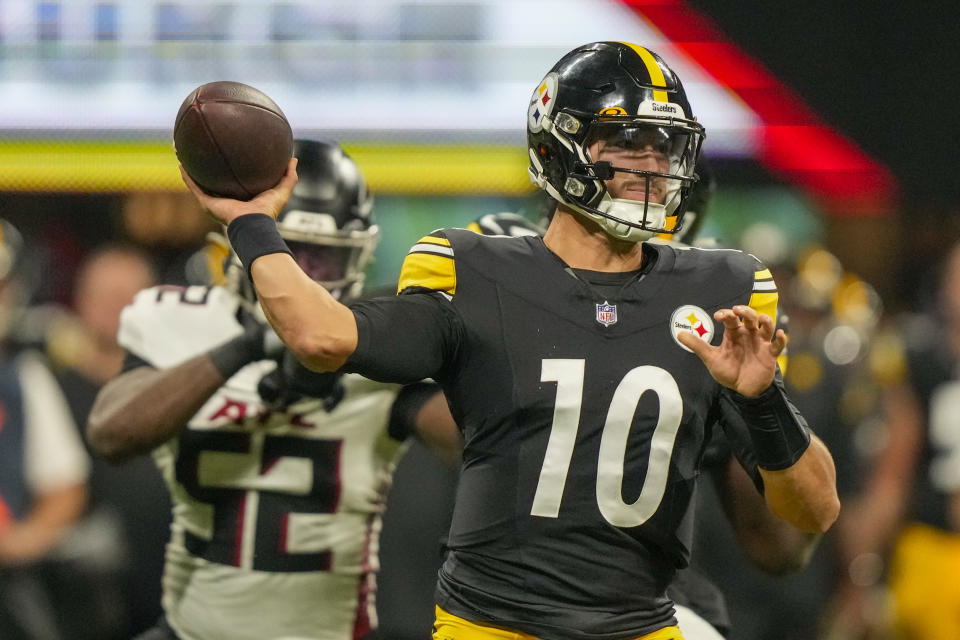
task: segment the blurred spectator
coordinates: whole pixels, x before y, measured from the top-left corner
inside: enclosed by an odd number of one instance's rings
[[[885,393],[882,446],[874,459],[862,499],[850,506],[840,531],[846,569],[833,620],[834,638],[916,638],[926,640],[950,640],[960,637],[960,461],[960,382],[957,365],[960,360],[960,244],[956,244],[943,262],[936,309],[906,318],[899,325],[906,363],[905,374]]]
[[[74,283],[73,304],[78,322],[57,328],[50,337],[49,349],[56,362],[70,373],[63,377],[72,381],[76,379],[77,385],[87,384],[92,390],[88,395],[89,402],[86,407],[80,406],[78,418],[83,422],[99,387],[121,370],[125,351],[116,342],[120,313],[125,306],[131,303],[136,292],[155,283],[156,279],[153,265],[145,255],[135,248],[122,246],[109,246],[95,251],[81,264]]]
[[[0,221],[0,386],[0,637],[13,640],[22,638],[48,640],[74,637],[58,620],[59,609],[48,578],[56,579],[59,556],[68,553],[64,542],[85,507],[89,462],[66,403],[54,379],[40,355],[29,349],[18,349],[8,337],[29,297],[27,280],[24,276],[24,252],[21,236],[8,222]]]
[[[83,610],[87,624],[84,630],[76,629],[72,638],[127,638],[152,625],[160,614],[160,601],[163,551],[169,530],[168,496],[160,474],[148,456],[139,456],[116,465],[94,457],[91,481],[91,509],[81,528],[85,562],[78,568],[78,579],[92,587],[89,594],[75,599],[75,611]],[[103,384],[121,370],[125,351],[116,342],[120,312],[132,301],[137,291],[153,285],[156,279],[152,263],[142,252],[130,246],[110,245],[94,251],[81,264],[74,283],[73,302],[75,314],[59,315],[50,323],[47,348],[77,425],[85,424],[96,395]]]

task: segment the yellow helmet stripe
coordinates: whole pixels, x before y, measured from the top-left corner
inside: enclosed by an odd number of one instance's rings
[[[653,55],[646,49],[638,45],[626,42],[620,42],[632,49],[640,56],[646,67],[654,86],[662,87],[666,88],[666,81],[662,70]],[[654,90],[654,100],[661,102],[669,102],[666,90]]]

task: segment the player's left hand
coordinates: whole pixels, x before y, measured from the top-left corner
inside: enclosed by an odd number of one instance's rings
[[[233,220],[242,215],[257,213],[267,214],[275,219],[286,204],[298,179],[296,168],[297,164],[297,158],[291,158],[286,171],[280,182],[274,187],[263,192],[248,201],[212,196],[204,192],[188,174],[184,168],[180,166],[181,177],[188,188],[204,209],[209,215],[222,224],[227,225]]]
[[[721,384],[747,397],[755,397],[768,388],[773,382],[776,370],[776,360],[787,345],[787,337],[782,329],[775,331],[773,319],[765,314],[759,314],[752,308],[746,305],[737,305],[730,309],[719,309],[713,317],[724,325],[725,329],[720,346],[714,346],[689,333],[680,333],[677,338],[685,346],[692,350],[704,363],[715,380]]]

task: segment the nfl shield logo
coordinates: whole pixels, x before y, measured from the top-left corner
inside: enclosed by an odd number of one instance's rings
[[[617,322],[617,307],[605,301],[603,304],[596,304],[596,318],[599,323],[605,326],[609,326]]]

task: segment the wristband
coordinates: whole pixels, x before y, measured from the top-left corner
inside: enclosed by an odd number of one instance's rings
[[[246,272],[250,277],[250,268],[255,260],[265,255],[277,253],[285,253],[292,256],[292,253],[279,233],[275,220],[267,214],[244,214],[236,218],[228,225],[227,232],[230,243]]]
[[[795,464],[806,450],[810,442],[810,432],[803,418],[788,400],[779,385],[775,383],[758,396],[750,398],[730,390],[728,394],[746,423],[757,458],[758,466],[763,469],[773,471],[785,469]]]

